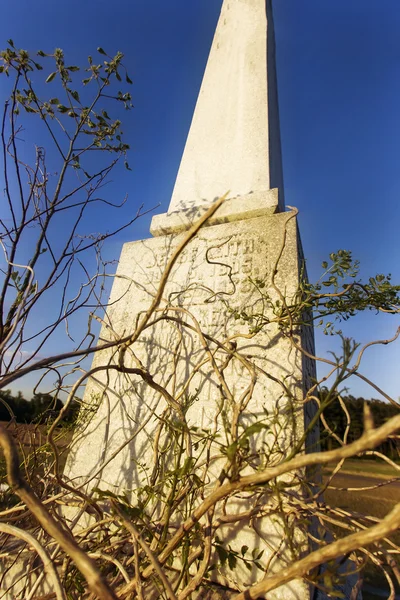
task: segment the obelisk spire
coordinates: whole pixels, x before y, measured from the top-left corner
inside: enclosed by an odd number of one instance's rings
[[[245,196],[254,193],[258,194],[273,188],[279,188],[280,205],[283,209],[283,184],[276,79],[273,26],[270,0],[224,0],[200,92],[169,208],[169,213],[210,203],[217,197],[230,190],[230,197]]]

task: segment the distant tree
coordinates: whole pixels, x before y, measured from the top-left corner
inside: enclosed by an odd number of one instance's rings
[[[53,420],[57,417],[64,405],[60,399],[46,393],[34,393],[31,399],[27,400],[23,397],[20,391],[14,396],[10,390],[0,390],[0,421],[8,421],[14,418],[16,423],[23,423],[42,424]],[[65,413],[62,422],[65,423],[72,423],[76,420],[81,404],[80,398],[75,398],[70,404],[68,409]]]
[[[380,427],[391,418],[398,414],[398,409],[395,405],[375,399],[366,399],[349,395],[342,395],[341,400],[346,408],[348,417],[341,406],[338,400],[339,393],[336,393],[333,402],[328,403],[323,413],[330,430],[336,434],[342,440],[348,427],[349,428],[348,435],[348,441],[352,442],[360,438],[364,431],[364,415],[366,407],[370,410],[375,426]],[[395,439],[387,441],[376,449],[392,459],[400,459],[400,446]],[[339,441],[325,429],[322,424],[322,431],[324,431],[321,441],[323,449],[331,449],[340,445]],[[328,388],[324,387],[319,391],[319,396],[322,404],[329,393]]]

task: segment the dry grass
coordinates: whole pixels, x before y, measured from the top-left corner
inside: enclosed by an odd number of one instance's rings
[[[344,489],[331,489],[335,487],[341,488],[348,487],[363,487],[362,476],[365,480],[365,486],[370,486],[379,483],[379,477],[382,482],[399,474],[388,465],[372,461],[352,460],[347,462],[344,471],[347,476],[339,476],[332,481],[332,488],[327,489],[324,495],[325,502],[332,507],[339,508],[349,511],[382,519],[400,500],[400,486],[391,484],[374,489],[355,491],[348,491]],[[389,596],[389,588],[381,569],[369,561],[365,570],[365,583],[388,593],[385,597]],[[374,600],[382,597],[373,593],[372,591],[364,592],[364,600]],[[400,546],[400,531],[391,538]],[[337,528],[334,532],[340,536],[346,535],[346,532]],[[399,557],[396,562],[400,565]],[[400,592],[400,587],[395,591]],[[352,474],[355,474],[352,482]]]
[[[389,478],[393,477],[400,476],[400,471],[398,471],[390,465],[380,460],[354,459],[347,459],[342,467],[341,472],[358,474],[364,476]],[[327,472],[331,472],[335,465],[329,464],[326,469]]]

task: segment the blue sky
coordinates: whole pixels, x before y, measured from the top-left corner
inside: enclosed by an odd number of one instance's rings
[[[319,276],[321,263],[331,252],[341,248],[350,249],[361,262],[364,276],[390,271],[395,282],[400,281],[400,256],[398,240],[400,217],[400,2],[394,0],[274,0],[278,79],[286,203],[298,207],[301,233],[311,280]],[[132,80],[133,111],[125,115],[124,135],[131,146],[130,163],[133,171],[120,173],[112,188],[116,197],[130,196],[125,215],[129,217],[143,201],[147,207],[160,204],[159,213],[167,209],[221,5],[221,0],[122,0],[112,3],[104,0],[57,3],[51,0],[37,0],[34,7],[26,0],[8,4],[6,17],[0,22],[0,39],[3,45],[10,36],[16,45],[30,50],[64,48],[70,63],[83,64],[100,44],[111,54],[121,49]],[[398,345],[373,349],[367,353],[362,371],[394,397],[400,396],[398,370],[400,351]],[[400,320],[366,315],[357,318],[344,332],[361,342],[392,336]],[[108,249],[109,254],[118,257],[122,242],[148,237],[150,216],[116,239]],[[318,351],[323,354],[332,348],[332,340],[317,333]],[[350,389],[355,394],[375,395],[362,384],[355,382]]]

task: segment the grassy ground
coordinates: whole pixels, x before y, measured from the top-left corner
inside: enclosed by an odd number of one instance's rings
[[[396,485],[389,485],[373,490],[349,491],[345,489],[328,489],[324,495],[325,502],[330,506],[371,516],[381,519],[391,510],[396,503],[400,502],[400,487]],[[390,465],[380,462],[354,459],[346,462],[343,471],[344,475],[333,479],[332,486],[341,488],[358,487],[363,487],[362,477],[366,478],[365,483],[368,488],[375,482],[388,480],[399,475]],[[380,569],[369,561],[365,571],[365,583],[369,586],[387,591],[386,599],[389,595],[389,588],[386,580]],[[383,597],[379,592],[375,593],[370,589],[364,592],[364,600],[379,600]],[[392,537],[394,542],[400,545],[400,532]],[[345,531],[337,529],[336,534],[341,535],[346,535]],[[330,470],[325,470],[326,476]],[[395,591],[400,594],[400,588]],[[354,474],[354,483],[351,481]]]
[[[400,476],[400,472],[390,465],[382,461],[362,459],[347,459],[343,465],[342,472],[359,474],[365,476],[367,475],[373,477],[385,478],[398,477]],[[327,471],[331,471],[335,465],[329,464],[327,467]]]

